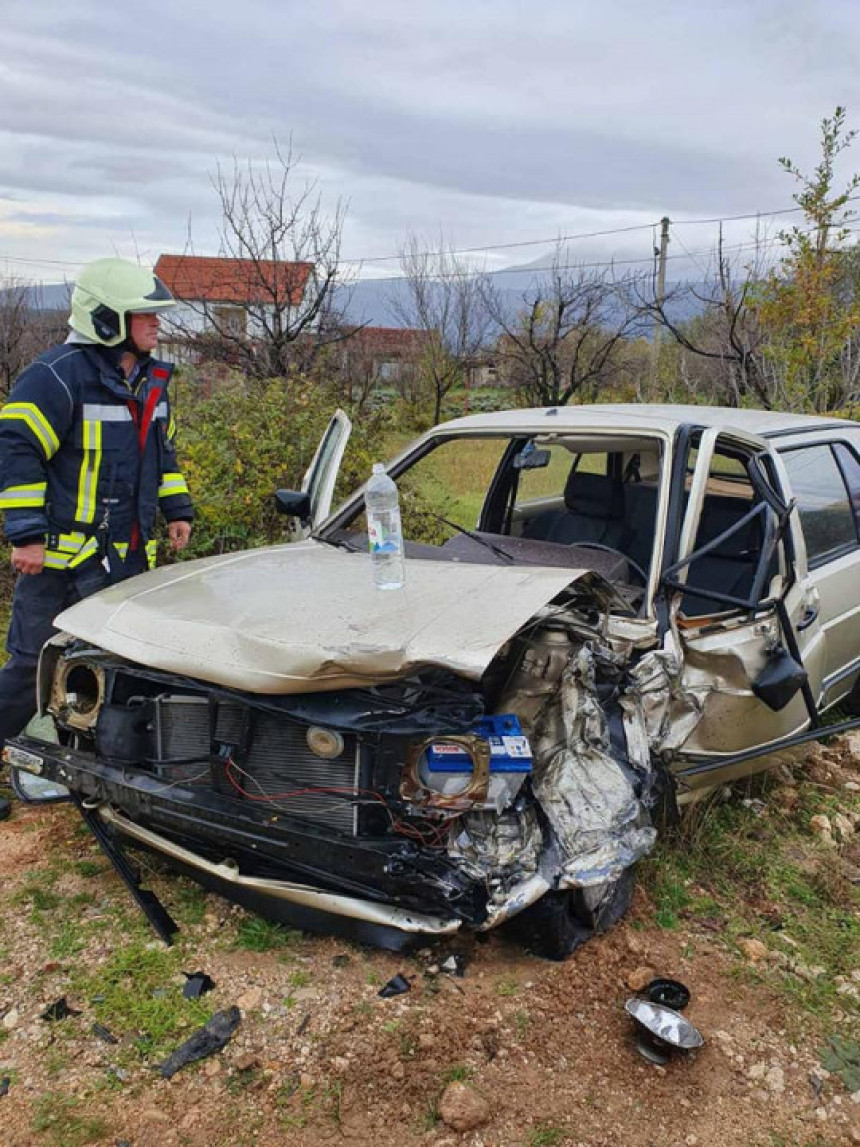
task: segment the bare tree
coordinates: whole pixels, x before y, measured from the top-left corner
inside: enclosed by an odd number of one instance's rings
[[[617,281],[611,271],[590,269],[569,263],[566,250],[558,244],[550,267],[534,279],[514,309],[506,292],[500,292],[489,279],[484,285],[484,295],[489,316],[501,332],[497,351],[510,381],[519,389],[530,404],[554,406],[566,404],[575,395],[592,398],[620,371],[628,338],[635,330],[636,313],[629,305],[627,281]]]
[[[348,303],[349,285],[339,266],[346,207],[339,200],[329,212],[314,181],[299,183],[291,147],[284,152],[275,144],[275,159],[260,166],[234,159],[229,170],[218,166],[212,180],[221,212],[219,258],[211,262],[211,282],[206,281],[205,259],[194,265],[194,287],[183,288],[181,265],[175,287],[180,299],[202,320],[214,354],[241,365],[253,377],[287,377],[293,367],[309,368],[321,347],[347,337],[356,327],[346,328],[342,312]],[[172,324],[181,337],[193,336],[199,323],[189,323],[180,316]],[[190,239],[186,255],[196,259]],[[227,269],[219,260],[231,260]]]
[[[404,284],[404,293],[391,297],[390,308],[393,315],[403,325],[427,335],[418,368],[429,385],[433,403],[433,422],[439,422],[443,399],[463,377],[465,365],[476,357],[486,343],[491,324],[484,300],[483,277],[458,258],[442,238],[436,250],[427,250],[417,236],[410,235],[401,251],[400,262]]]
[[[38,287],[13,277],[0,282],[0,397],[6,398],[16,377],[25,366],[53,343],[62,340],[67,332],[65,321],[67,312],[42,309]]]
[[[770,410],[774,400],[774,381],[767,357],[767,334],[758,318],[757,291],[763,280],[770,246],[764,241],[756,243],[751,260],[745,263],[733,258],[725,251],[721,227],[718,243],[701,285],[679,284],[661,299],[655,289],[656,274],[637,280],[636,291],[641,313],[649,316],[671,335],[680,348],[682,380],[700,393],[703,380],[709,398],[734,407],[751,398]],[[701,370],[691,370],[688,356],[700,360]],[[694,317],[684,319],[678,316],[695,312]]]

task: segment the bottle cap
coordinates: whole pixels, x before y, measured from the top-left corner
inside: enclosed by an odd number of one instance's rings
[[[375,462],[377,463],[373,463],[372,470],[372,474],[385,473],[385,468],[384,464],[380,462]]]

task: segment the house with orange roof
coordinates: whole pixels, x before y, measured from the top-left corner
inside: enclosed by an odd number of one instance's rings
[[[199,359],[201,335],[227,343],[264,338],[268,322],[279,312],[287,325],[300,309],[314,265],[308,262],[295,262],[162,254],[156,263],[155,271],[178,301],[178,306],[169,313],[161,343],[161,350],[176,361],[195,361]]]

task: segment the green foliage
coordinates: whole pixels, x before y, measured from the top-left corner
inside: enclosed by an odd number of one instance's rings
[[[336,405],[319,386],[313,387],[305,379],[248,381],[232,378],[223,381],[209,396],[194,390],[193,379],[187,383],[179,405],[179,448],[181,464],[195,502],[197,515],[190,556],[203,556],[288,540],[286,521],[275,509],[274,493],[277,488],[298,489]],[[372,460],[370,446],[376,439],[381,416],[371,414],[354,427],[337,488],[341,495],[355,488],[368,477]]]
[[[832,118],[825,118],[821,125],[821,160],[810,176],[784,156],[778,163],[801,187],[792,197],[803,212],[803,223],[779,234],[787,252],[778,267],[758,290],[757,311],[768,337],[765,354],[775,368],[783,386],[782,403],[792,408],[828,411],[842,404],[847,396],[838,371],[839,360],[847,343],[860,329],[860,306],[854,293],[843,293],[845,253],[844,243],[850,232],[848,225],[857,213],[847,205],[860,184],[860,174],[853,174],[841,190],[836,188],[835,160],[850,146],[857,132],[845,128],[846,109],[837,107]]]
[[[860,1042],[837,1035],[831,1035],[828,1040],[828,1046],[821,1051],[821,1065],[828,1071],[839,1076],[849,1092],[853,1093],[860,1091]]]
[[[568,1138],[564,1129],[555,1125],[542,1121],[536,1125],[526,1141],[528,1147],[560,1147]]]
[[[137,1032],[135,1047],[140,1056],[158,1058],[170,1051],[175,1044],[209,1019],[213,1009],[204,1002],[184,999],[177,980],[183,956],[179,950],[153,947],[145,932],[113,953],[106,962],[88,975],[80,975],[74,985],[76,994],[90,998],[98,1020],[116,1032]]]
[[[300,933],[256,916],[247,916],[239,926],[236,938],[236,947],[258,952],[271,951],[291,945]]]
[[[474,1074],[474,1068],[466,1064],[458,1063],[450,1066],[442,1073],[442,1079],[443,1083],[448,1084],[455,1081],[462,1082],[468,1082]]]
[[[763,806],[747,807],[738,800],[705,802],[687,809],[680,831],[664,840],[639,867],[641,881],[652,901],[654,922],[671,930],[700,920],[735,944],[744,937],[769,935],[776,919],[780,927],[766,942],[776,958],[755,970],[745,968],[742,974],[765,978],[803,1011],[827,1019],[835,1008],[851,1008],[850,1000],[837,992],[835,977],[849,975],[857,962],[854,955],[860,945],[860,894],[843,875],[839,859],[808,835],[809,818],[818,812],[832,815],[840,808],[839,799],[808,785],[798,788],[801,799],[789,817],[765,799]],[[766,796],[773,780],[764,777],[745,784],[746,792]],[[809,974],[810,967],[823,969],[820,974]],[[807,970],[795,973],[795,965]]]
[[[79,1101],[73,1097],[55,1093],[36,1099],[32,1130],[39,1135],[46,1135],[55,1147],[80,1147],[103,1140],[108,1132],[107,1124],[101,1118],[88,1116],[79,1109]]]

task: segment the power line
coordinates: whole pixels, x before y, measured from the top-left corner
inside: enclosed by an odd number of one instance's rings
[[[647,264],[653,263],[653,256],[585,262],[571,262],[498,269],[479,272],[483,277],[495,277],[501,275],[534,274],[538,272],[606,268]],[[666,255],[667,260],[695,260],[701,256],[711,256],[714,248],[690,252],[686,247],[683,254]],[[762,248],[762,244],[759,240],[740,244],[721,247],[721,253],[734,253]],[[458,279],[473,272],[455,271],[453,272],[441,272],[427,276],[436,280],[445,280]],[[407,275],[378,277],[368,281],[379,283],[403,281],[407,279]],[[856,233],[860,228],[847,228],[848,233]],[[811,234],[817,229],[813,228],[801,234]]]
[[[566,242],[653,229],[660,221],[617,228],[568,235],[564,234],[549,238],[519,241],[456,249],[446,252],[451,255],[458,255],[482,253],[534,246],[539,246],[555,243]],[[344,260],[348,264],[358,263],[361,264],[401,260],[401,253],[388,255]],[[418,257],[438,254],[438,250],[419,252]]]
[[[445,253],[452,256],[487,253],[570,242],[648,230],[654,231],[659,224],[659,220],[653,222],[595,231],[564,234],[544,238],[453,249]],[[720,224],[795,214],[804,210],[800,205],[795,207],[769,211],[762,211],[718,217],[672,220],[673,229],[683,226]],[[0,262],[12,262],[29,266],[78,268],[84,265],[82,261],[75,261],[0,255]],[[343,266],[363,265],[401,260],[402,253],[381,256],[359,257],[340,261]],[[651,256],[638,259],[612,260],[580,264],[585,267],[603,267],[651,262]],[[553,269],[549,267],[529,267],[489,271],[484,274],[516,273]],[[440,254],[437,249],[417,253],[416,257],[428,257]],[[404,276],[394,276],[372,280],[376,282],[393,281]],[[846,202],[860,201],[860,195],[847,197]],[[742,250],[743,246],[723,250]],[[672,259],[684,256],[667,256]],[[754,243],[745,247],[759,245]]]
[[[580,240],[634,232],[642,230],[655,230],[660,224],[660,219],[647,223],[597,231],[558,235],[554,237],[454,249],[446,253],[452,255],[460,255],[482,253]],[[793,214],[804,210],[801,206],[768,211],[760,211],[729,216],[695,219],[672,220],[672,227],[742,221]],[[402,256],[398,254],[344,260],[344,264],[365,264],[399,260]],[[438,250],[419,252],[417,257],[438,254]],[[846,202],[860,199],[860,196],[852,196]]]

